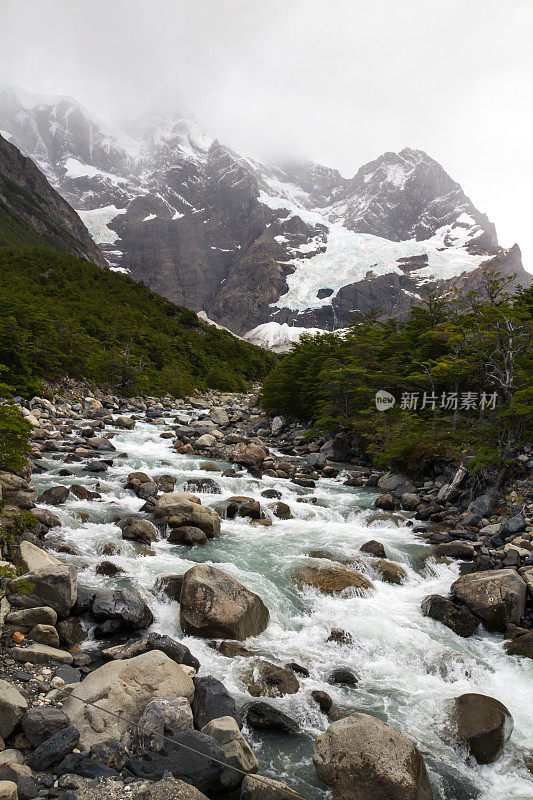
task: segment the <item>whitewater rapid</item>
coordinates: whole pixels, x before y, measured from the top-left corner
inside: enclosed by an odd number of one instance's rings
[[[406,526],[407,514],[384,514],[373,509],[374,494],[369,490],[348,488],[336,479],[319,479],[315,489],[305,489],[279,478],[226,477],[199,469],[205,458],[176,454],[169,439],[160,438],[164,426],[139,421],[133,431],[120,431],[112,440],[120,454],[106,473],[97,476],[84,471],[84,465],[50,457],[39,460],[47,469],[31,481],[41,491],[53,485],[78,483],[102,493],[101,500],[80,501],[71,494],[63,506],[49,508],[61,518],[63,527],[52,529],[46,539],[49,547],[71,546],[78,555],[59,554],[77,567],[79,585],[97,588],[134,587],[142,593],[156,617],[151,629],[181,639],[201,662],[201,673],[217,676],[241,705],[250,700],[241,678],[245,657],[226,658],[199,639],[181,636],[178,604],[151,593],[159,575],[183,573],[196,562],[208,562],[230,574],[261,596],[270,611],[270,623],[264,634],[246,641],[247,648],[281,665],[295,661],[309,670],[309,678],[298,675],[299,693],[268,701],[299,721],[304,735],[295,737],[248,732],[262,773],[283,781],[311,800],[332,796],[317,779],[311,762],[312,740],[330,724],[309,695],[314,688],[329,692],[340,714],[363,710],[386,720],[417,741],[423,753],[437,800],[532,800],[533,783],[523,758],[533,752],[533,662],[504,654],[501,636],[481,632],[464,640],[443,625],[421,615],[420,602],[429,593],[445,594],[458,574],[458,564],[444,564],[428,558],[428,547]],[[175,476],[177,491],[192,477],[211,477],[221,486],[222,494],[201,494],[202,503],[213,506],[234,494],[257,497],[268,515],[267,500],[259,494],[268,487],[280,491],[294,518],[285,522],[272,516],[272,527],[252,525],[244,519],[222,520],[221,535],[204,546],[189,547],[160,541],[153,544],[154,555],[139,555],[133,543],[124,541],[114,521],[137,512],[144,503],[124,487],[128,473],[140,470],[152,475],[165,473]],[[311,550],[325,550],[332,558],[361,557],[359,547],[371,538],[383,543],[388,558],[402,564],[409,575],[402,586],[383,583],[368,563],[363,569],[375,583],[375,591],[365,596],[326,596],[313,590],[297,591],[292,575]],[[514,730],[501,758],[492,765],[482,766],[468,762],[445,741],[447,701],[465,692],[479,692],[496,698],[506,705],[514,717]],[[104,559],[102,548],[112,541],[122,552],[109,558],[127,573],[113,578],[97,576],[94,567]],[[327,683],[330,672],[340,666],[352,669],[360,679],[354,689]],[[333,628],[348,632],[354,641],[344,645],[327,640]],[[298,502],[298,498],[314,495],[318,504]],[[57,475],[65,466],[74,474],[68,478]],[[88,521],[80,521],[79,513],[88,514]],[[84,647],[96,646],[89,640]]]

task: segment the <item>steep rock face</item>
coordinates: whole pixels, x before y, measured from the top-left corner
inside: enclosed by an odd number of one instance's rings
[[[495,227],[486,216],[478,212],[457,183],[453,181],[439,164],[421,151],[405,148],[399,153],[389,152],[360,168],[354,178],[346,182],[345,191],[340,193],[345,197],[345,209],[339,202],[339,210],[344,210],[345,226],[354,231],[376,235],[398,242],[413,239],[420,241],[429,240],[441,227],[455,224],[467,231],[473,229],[469,245],[473,252],[490,252],[498,247]]]
[[[30,158],[23,156],[17,148],[0,135],[0,244],[13,244],[18,243],[41,244],[65,250],[73,255],[84,258],[102,266],[106,265],[105,259],[79,217],[58,192],[54,190]]]
[[[507,275],[517,275],[516,283],[528,284],[532,278],[523,269],[517,245],[507,251],[499,246],[494,225],[476,209],[460,187],[439,164],[422,151],[406,148],[397,154],[389,152],[361,167],[353,178],[345,178],[336,170],[309,162],[269,165],[242,156],[202,133],[194,119],[184,113],[139,119],[121,131],[105,126],[70,98],[37,98],[15,90],[0,90],[0,128],[40,166],[62,195],[76,207],[113,269],[126,270],[175,302],[206,312],[210,319],[242,335],[264,324],[332,330],[345,325],[356,311],[378,310],[382,317],[403,316],[413,304],[422,303],[430,289],[445,293],[456,286],[461,289],[479,286],[487,269],[497,269]]]

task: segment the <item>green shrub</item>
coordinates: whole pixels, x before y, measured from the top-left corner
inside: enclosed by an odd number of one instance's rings
[[[8,404],[0,406],[0,471],[20,472],[24,466],[26,457],[29,451],[29,434],[31,426],[24,418],[17,407]]]

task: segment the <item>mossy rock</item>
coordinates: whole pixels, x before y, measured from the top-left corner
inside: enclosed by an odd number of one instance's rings
[[[401,584],[407,579],[407,572],[401,565],[385,559],[378,558],[372,561],[372,566],[379,574],[383,581],[393,584]]]
[[[373,588],[372,582],[358,571],[339,564],[314,564],[308,563],[301,566],[296,573],[296,582],[298,587],[310,586],[326,593],[336,593],[348,588],[354,588],[367,591]]]

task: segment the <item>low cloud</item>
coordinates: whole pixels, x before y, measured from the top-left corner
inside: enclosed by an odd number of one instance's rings
[[[0,33],[0,80],[37,92],[71,94],[105,119],[130,118],[154,109],[190,109],[208,132],[242,152],[265,158],[299,156],[337,167],[345,175],[353,175],[360,165],[387,150],[397,150],[406,145],[427,150],[458,180],[477,206],[495,222],[504,247],[518,240],[524,252],[526,267],[533,271],[533,241],[530,231],[530,198],[533,175],[529,130],[532,120],[533,59],[529,40],[533,16],[530,0],[411,0],[407,4],[391,0],[177,0],[0,0],[2,23]]]

